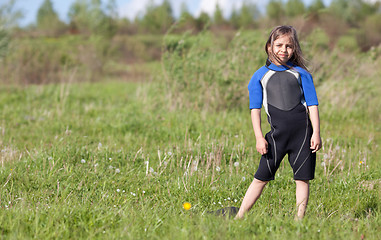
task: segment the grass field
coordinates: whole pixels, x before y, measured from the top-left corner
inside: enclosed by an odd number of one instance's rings
[[[350,65],[357,59],[345,58],[341,65],[314,61],[321,69],[314,75],[320,102],[321,130],[324,146],[317,156],[316,178],[311,185],[311,195],[306,217],[303,221],[295,222],[295,185],[292,179],[292,172],[285,158],[274,182],[270,183],[257,203],[244,220],[231,220],[205,214],[205,211],[215,210],[224,206],[239,206],[257,168],[260,156],[255,150],[255,139],[252,130],[249,111],[246,106],[213,109],[204,107],[192,108],[193,104],[176,104],[186,93],[173,99],[168,97],[173,91],[161,74],[145,82],[106,81],[95,83],[69,83],[21,86],[0,86],[0,162],[0,239],[143,239],[316,239],[378,239],[381,231],[380,200],[381,171],[380,167],[380,95],[379,70],[361,71],[362,65],[356,66]],[[361,56],[365,64],[375,64],[381,60]],[[188,212],[182,208],[183,202],[190,202],[193,206]],[[347,75],[340,77],[333,69],[345,70]],[[247,84],[245,79],[241,85],[244,90]],[[263,124],[264,132],[270,128]],[[328,58],[338,58],[334,54]]]
[[[295,212],[294,191],[291,169],[286,162],[280,169],[275,181],[270,183],[258,203],[244,220],[236,221],[205,215],[204,211],[217,209],[222,206],[239,206],[258,164],[259,156],[255,151],[255,144],[248,111],[197,112],[185,110],[169,111],[156,93],[157,83],[127,83],[115,82],[109,83],[33,86],[27,87],[1,87],[1,98],[1,200],[0,229],[2,238],[132,238],[166,238],[170,239],[191,238],[195,239],[204,238],[216,239],[227,238],[268,238],[359,239],[363,235],[368,239],[376,239],[380,231],[380,200],[379,137],[371,134],[376,124],[369,121],[347,130],[347,134],[337,135],[341,125],[352,125],[352,120],[340,115],[330,118],[322,111],[322,135],[326,146],[318,153],[317,178],[312,182],[311,195],[307,216],[302,222],[292,221]],[[358,136],[348,136],[360,129],[366,129],[370,135]],[[181,206],[186,200],[192,204],[191,210],[185,211]]]

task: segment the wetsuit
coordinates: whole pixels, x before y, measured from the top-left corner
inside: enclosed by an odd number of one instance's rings
[[[310,180],[314,178],[315,167],[316,163],[316,153],[312,153],[310,146],[310,141],[312,134],[312,128],[308,113],[308,106],[318,105],[318,100],[312,78],[309,72],[300,67],[287,63],[291,68],[284,66],[278,66],[267,60],[266,65],[257,70],[253,76],[248,86],[250,102],[250,109],[261,109],[262,103],[267,114],[271,129],[264,137],[268,143],[268,150],[267,154],[262,155],[258,169],[254,177],[263,181],[273,180],[276,172],[284,156],[288,154],[289,162],[293,170],[295,180]]]

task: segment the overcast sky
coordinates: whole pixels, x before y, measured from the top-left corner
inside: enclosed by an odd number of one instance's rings
[[[211,14],[213,13],[217,2],[222,9],[226,17],[230,15],[232,8],[239,8],[245,0],[170,0],[173,10],[175,16],[178,16],[180,12],[181,3],[185,2],[189,10],[193,15],[198,16],[203,11]],[[122,17],[126,17],[133,20],[137,14],[144,14],[144,10],[149,2],[151,0],[116,0],[119,14]],[[34,23],[38,9],[44,0],[17,0],[17,9],[21,9],[24,14],[24,18],[20,21],[20,25],[23,26]],[[74,0],[52,0],[54,8],[58,13],[61,19],[62,20],[67,21],[67,13]],[[260,10],[264,10],[269,0],[248,0],[248,1],[256,4]],[[159,4],[163,2],[163,0],[153,0],[154,4]],[[313,1],[311,0],[303,0],[307,6]],[[332,0],[323,0],[327,6]],[[0,6],[2,1],[9,1],[7,0],[0,0]],[[102,0],[105,4],[107,0]]]

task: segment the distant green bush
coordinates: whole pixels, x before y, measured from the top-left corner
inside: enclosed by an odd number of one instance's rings
[[[305,42],[315,49],[318,50],[325,50],[328,48],[329,48],[330,39],[329,37],[323,29],[319,28],[315,28],[307,37]]]
[[[160,60],[161,54],[161,46],[163,37],[160,35],[137,35],[133,36],[125,35],[120,35],[114,37],[112,41],[113,48],[115,49],[115,58],[121,59],[125,62],[131,63],[138,62],[148,62],[158,60]]]
[[[251,31],[246,32],[238,32],[231,42],[224,49],[219,43],[215,36],[207,32],[201,33],[195,36],[183,35],[182,37],[168,36],[164,39],[164,51],[162,59],[166,75],[168,93],[171,97],[173,106],[200,109],[215,109],[244,107],[247,102],[246,87],[252,75],[257,68],[264,63],[266,58],[263,46],[265,39],[261,32]]]
[[[36,84],[69,81],[69,77],[73,81],[91,81],[99,79],[103,71],[103,67],[109,56],[110,48],[110,42],[99,36],[92,36],[88,38],[81,36],[66,36],[68,37],[54,38],[18,39],[14,43],[17,47],[7,55],[3,62],[2,70],[0,74],[0,78],[2,82],[27,84],[31,83]]]
[[[3,29],[0,28],[0,59],[5,56],[5,55],[8,51],[8,47],[10,42],[10,39],[7,32]]]
[[[359,46],[358,46],[355,34],[355,31],[351,31],[347,34],[342,36],[337,40],[336,47],[343,51],[350,52],[358,52],[359,50]]]

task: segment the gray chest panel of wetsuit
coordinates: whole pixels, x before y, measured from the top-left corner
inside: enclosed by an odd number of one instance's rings
[[[267,103],[281,110],[287,111],[292,109],[301,102],[302,93],[297,78],[292,74],[288,72],[278,72],[272,76],[268,81],[266,89],[267,93]]]

